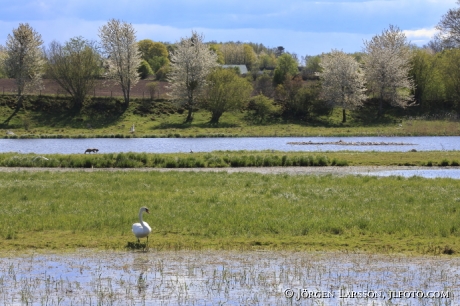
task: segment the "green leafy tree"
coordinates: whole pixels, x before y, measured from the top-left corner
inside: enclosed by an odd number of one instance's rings
[[[305,66],[303,70],[302,71],[302,77],[305,79],[317,79],[317,73],[321,72],[322,70],[320,63],[321,61],[321,56],[317,55],[315,56],[306,56],[305,59]]]
[[[420,105],[423,110],[428,110],[432,108],[431,103],[441,99],[444,97],[444,87],[441,81],[442,54],[436,54],[430,49],[424,48],[422,49],[417,49],[412,52],[412,56],[410,62],[410,75],[415,84],[414,95],[415,100],[419,106]],[[450,53],[448,51],[444,54]]]
[[[250,97],[252,90],[252,86],[246,79],[242,78],[232,69],[215,68],[209,75],[207,79],[207,88],[202,103],[203,108],[211,112],[211,118],[210,123],[217,124],[223,113],[228,111],[241,109],[246,105]]]
[[[140,65],[138,68],[138,72],[140,76],[141,79],[145,79],[149,76],[154,74],[154,73],[151,68],[148,62],[144,60],[142,60]]]
[[[454,108],[457,113],[457,117],[460,118],[460,103],[457,101],[460,101],[460,49],[455,48],[455,49],[446,50],[442,51],[441,66],[443,77],[443,81],[445,88],[445,93],[446,99],[452,103]]]
[[[156,75],[158,79],[164,79],[165,73],[169,67],[170,62],[168,58],[168,51],[167,46],[160,42],[155,42],[149,39],[145,39],[138,42],[138,47],[141,54],[142,59],[146,61],[149,65],[153,72],[152,74]],[[160,72],[159,70],[163,70]]]
[[[298,64],[296,60],[289,54],[288,53],[284,53],[277,58],[277,63],[276,67],[274,71],[274,80],[275,84],[280,84],[284,82],[286,78],[286,75],[295,76],[298,74]]]
[[[256,66],[257,62],[257,56],[253,49],[250,45],[246,44],[243,44],[244,62],[245,65],[247,66],[248,70],[251,70]]]
[[[273,98],[274,96],[274,92],[273,79],[268,73],[264,72],[263,74],[257,76],[257,77],[254,83],[254,91],[259,94],[262,94],[269,98]]]
[[[217,62],[220,64],[225,64],[225,61],[224,56],[221,50],[221,44],[214,43],[209,45],[210,50],[211,50],[216,53],[217,57]]]
[[[63,45],[55,41],[51,43],[45,51],[47,62],[46,70],[48,76],[55,80],[73,99],[75,108],[79,110],[82,106],[87,95],[95,88],[97,79],[101,73],[101,58],[95,46],[95,44],[81,37],[77,37],[71,39]]]
[[[279,105],[274,105],[274,100],[269,98],[262,94],[260,94],[252,98],[251,97],[248,107],[248,109],[251,115],[258,123],[262,123],[267,121],[271,117],[275,116],[279,114],[281,110]]]
[[[161,56],[154,56],[148,60],[148,62],[153,72],[156,73],[162,68],[164,67],[168,67],[170,63],[167,57]]]
[[[151,100],[153,100],[155,99],[155,95],[157,94],[159,89],[159,85],[158,82],[149,82],[146,86],[149,92]]]
[[[5,69],[4,63],[7,56],[7,54],[3,46],[0,45],[0,78],[6,78],[8,77],[7,73]]]
[[[284,82],[276,87],[275,92],[275,100],[282,108],[283,116],[303,119],[307,119],[310,115],[313,108],[314,104],[318,97],[319,93],[314,87],[307,87],[303,84],[302,79],[299,75],[292,77],[288,74],[287,74]]]
[[[148,61],[152,58],[156,56],[168,57],[168,51],[166,47],[163,43],[157,42],[155,42],[149,39],[143,39],[145,40],[140,40],[138,43],[138,48],[141,54],[142,59]]]
[[[261,70],[268,69],[272,69],[276,66],[276,62],[277,60],[273,52],[269,54],[264,52],[260,54],[258,60],[258,65]]]

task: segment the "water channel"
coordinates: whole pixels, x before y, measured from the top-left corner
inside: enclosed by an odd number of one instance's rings
[[[160,153],[193,152],[205,152],[233,150],[256,150],[292,151],[313,152],[338,151],[369,151],[392,152],[407,152],[411,150],[424,151],[441,151],[460,150],[460,136],[434,136],[432,137],[264,137],[242,138],[113,138],[65,139],[0,139],[0,152],[8,152],[46,154],[81,154],[88,148],[98,148],[100,153],[137,152]],[[356,174],[387,176],[393,175],[409,177],[414,175],[429,178],[443,177],[460,179],[460,169],[407,169],[401,170],[356,172]]]
[[[56,153],[67,154],[84,153],[87,148],[98,148],[100,153],[137,152],[158,153],[195,152],[208,152],[220,150],[263,150],[316,152],[321,151],[383,151],[388,152],[392,151],[405,152],[412,150],[425,151],[460,150],[460,136],[447,136],[445,137],[281,137],[227,138],[100,138],[78,139],[0,139],[0,152],[11,152],[45,154],[52,154]],[[294,142],[314,143],[307,145],[288,144]],[[330,144],[341,140],[349,145]],[[382,145],[361,145],[364,143],[385,143]],[[396,143],[399,145],[390,145]]]

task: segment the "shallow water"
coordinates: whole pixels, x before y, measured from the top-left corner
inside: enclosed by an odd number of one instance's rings
[[[408,257],[397,255],[379,255],[332,253],[286,252],[250,252],[200,251],[160,252],[150,250],[146,252],[100,252],[84,251],[73,254],[45,255],[41,254],[0,258],[0,304],[7,305],[191,305],[393,305],[458,305],[460,301],[460,258],[436,257]],[[350,297],[355,294],[367,294],[370,298]],[[444,296],[435,298],[430,297],[422,298],[422,294]]]
[[[365,175],[380,176],[394,176],[411,177],[416,176],[426,178],[447,178],[460,179],[460,169],[456,168],[454,169],[450,168],[448,169],[424,169],[410,170],[406,169],[402,170],[386,170],[388,171],[383,170],[375,171],[359,172],[355,172],[355,174]]]
[[[192,152],[209,152],[219,150],[267,150],[290,151],[305,151],[309,152],[320,151],[341,151],[345,150],[356,151],[400,151],[405,152],[415,149],[419,151],[446,150],[460,150],[460,136],[444,136],[442,137],[253,137],[231,138],[136,138],[120,139],[116,138],[72,139],[0,139],[0,152],[11,152],[45,154],[59,153],[63,154],[84,153],[87,148],[98,148],[100,153],[137,152],[160,153]],[[291,142],[311,142],[316,143],[339,142],[340,140],[352,143],[379,142],[390,143],[404,143],[408,145],[337,145],[333,144],[321,145],[299,145],[287,144]]]

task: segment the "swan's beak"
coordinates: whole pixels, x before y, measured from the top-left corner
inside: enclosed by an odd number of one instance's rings
[[[147,209],[144,211],[149,214],[149,210]]]

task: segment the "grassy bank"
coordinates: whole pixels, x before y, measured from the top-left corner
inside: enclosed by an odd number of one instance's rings
[[[264,136],[268,137],[281,136],[453,136],[460,135],[460,123],[451,113],[438,116],[421,116],[414,111],[403,112],[397,109],[388,109],[384,117],[376,119],[377,109],[368,108],[364,111],[350,111],[347,123],[342,123],[342,111],[336,108],[330,115],[313,115],[309,118],[294,120],[278,117],[261,123],[254,119],[250,110],[224,113],[218,125],[210,125],[210,113],[203,110],[197,110],[192,123],[185,123],[185,110],[170,102],[163,100],[152,101],[134,98],[127,109],[120,99],[97,97],[92,98],[79,112],[71,108],[71,102],[68,97],[54,96],[27,97],[25,101],[26,108],[22,109],[7,122],[14,112],[15,96],[0,96],[0,136],[7,138],[88,138],[163,137],[247,137]],[[135,124],[135,132],[130,134],[130,127]]]
[[[245,173],[228,174],[224,173],[94,172],[90,173],[76,172],[61,173],[55,172],[13,172],[0,175],[0,250],[37,248],[63,250],[81,247],[123,249],[136,240],[131,232],[131,224],[137,221],[138,208],[145,205],[150,208],[152,214],[143,216],[153,229],[150,239],[150,247],[164,250],[175,249],[248,249],[329,250],[384,252],[399,252],[415,254],[460,254],[460,201],[458,197],[459,181],[450,179],[432,179],[391,177],[387,178],[359,177],[264,175]]]
[[[0,167],[52,167],[75,168],[135,168],[146,167],[169,168],[240,167],[308,166],[431,166],[436,167],[459,166],[460,160],[460,151],[432,151],[410,152],[353,152],[349,151],[333,152],[283,152],[271,151],[216,151],[209,153],[176,153],[164,154],[142,153],[77,154],[50,154],[40,155],[34,154],[0,153]]]

